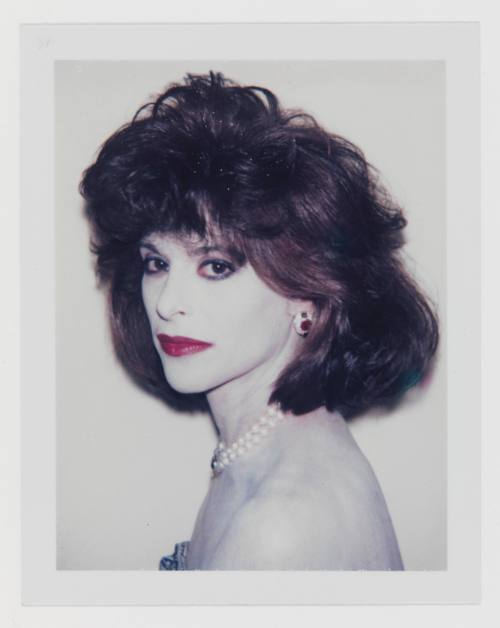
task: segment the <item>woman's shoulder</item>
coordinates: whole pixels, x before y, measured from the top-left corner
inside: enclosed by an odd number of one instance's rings
[[[303,487],[309,485],[311,489],[302,491],[306,496],[307,507],[314,511],[316,520],[325,522],[320,528],[325,544],[323,551],[328,547],[335,548],[340,552],[342,562],[353,569],[402,569],[401,557],[393,525],[382,489],[370,463],[354,439],[344,419],[339,415],[324,411],[312,441],[318,454],[310,459],[320,458],[315,465],[312,461],[310,472],[304,475]],[[300,503],[299,493],[294,498]],[[301,486],[300,479],[295,485]]]
[[[310,415],[295,417],[289,428],[279,464],[275,468],[275,472],[269,475],[268,481],[262,485],[264,489],[261,494],[278,492],[284,495],[296,495],[298,501],[305,498],[309,501],[316,501],[319,508],[324,507],[334,514],[336,504],[342,504],[343,509],[349,501],[352,505],[377,502],[382,495],[381,489],[371,465],[353,437],[345,421],[339,414],[328,412],[323,408]],[[329,497],[329,502],[325,503],[325,496]]]
[[[298,420],[291,428],[285,454],[252,496],[238,511],[227,531],[218,550],[217,562],[222,566],[239,554],[245,569],[401,569],[402,565],[395,535],[382,492],[371,466],[354,441],[342,421],[332,427],[322,421],[322,416],[313,428]]]
[[[395,533],[384,497],[374,473],[362,463],[343,470],[334,477],[329,474],[309,480],[310,484],[306,487],[297,482],[293,488],[290,484],[287,492],[275,492],[271,490],[248,506],[254,509],[251,519],[255,521],[265,521],[262,532],[271,548],[276,543],[284,553],[294,548],[306,569],[403,569]]]
[[[387,511],[376,504],[371,505],[347,495],[316,495],[290,490],[287,494],[270,492],[253,496],[236,514],[218,546],[210,568],[217,569],[329,570],[380,570],[403,569],[397,543]]]

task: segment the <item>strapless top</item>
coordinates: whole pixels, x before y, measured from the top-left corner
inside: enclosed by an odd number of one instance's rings
[[[189,544],[189,541],[184,541],[175,544],[174,554],[163,556],[160,561],[159,566],[159,570],[187,570],[186,561],[187,552]]]

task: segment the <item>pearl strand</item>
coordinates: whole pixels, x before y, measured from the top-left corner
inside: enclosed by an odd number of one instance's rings
[[[217,446],[212,457],[211,466],[214,476],[218,475],[230,464],[239,457],[247,452],[272,430],[276,425],[284,420],[285,415],[277,403],[267,407],[266,411],[246,433],[238,438],[235,442],[228,446],[221,439]]]

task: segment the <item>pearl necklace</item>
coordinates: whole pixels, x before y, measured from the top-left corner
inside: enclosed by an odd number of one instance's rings
[[[285,419],[285,415],[280,408],[279,404],[275,403],[267,407],[265,414],[259,418],[253,426],[248,431],[229,446],[228,446],[221,440],[215,448],[211,463],[211,466],[214,476],[218,475],[230,464],[236,459],[248,451],[255,445],[259,443],[276,425]]]

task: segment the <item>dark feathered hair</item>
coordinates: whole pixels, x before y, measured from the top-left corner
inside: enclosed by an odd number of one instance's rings
[[[152,338],[141,296],[142,265],[137,244],[146,233],[171,232],[180,235],[195,235],[209,240],[220,237],[233,246],[271,288],[286,297],[313,301],[316,320],[299,354],[278,377],[270,401],[279,401],[284,409],[300,415],[323,405],[349,418],[372,406],[392,401],[421,378],[435,352],[438,340],[437,317],[403,266],[398,253],[406,220],[380,183],[376,170],[368,163],[360,149],[342,137],[324,131],[309,114],[282,109],[272,91],[256,86],[243,87],[219,74],[187,75],[183,84],[173,84],[153,102],[140,108],[131,122],[122,127],[104,143],[94,164],[85,171],[80,188],[93,229],[93,252],[97,254],[97,271],[102,283],[109,287],[111,323],[116,352],[130,373],[141,385],[177,408],[198,409],[207,407],[204,395],[181,395],[168,386]]]

